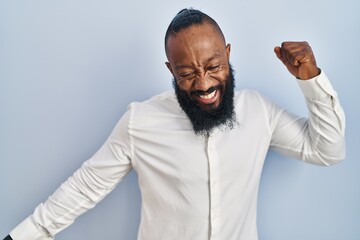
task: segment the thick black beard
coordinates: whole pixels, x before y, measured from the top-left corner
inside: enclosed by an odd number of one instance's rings
[[[221,101],[218,107],[205,110],[197,104],[197,102],[191,99],[186,91],[180,89],[177,84],[175,79],[173,79],[173,83],[178,102],[183,110],[189,118],[192,124],[195,135],[208,136],[216,126],[225,129],[232,129],[236,122],[236,118],[234,108],[234,93],[235,83],[232,66],[230,65],[229,73],[223,85],[218,86],[215,88],[219,89],[222,95],[221,97]]]

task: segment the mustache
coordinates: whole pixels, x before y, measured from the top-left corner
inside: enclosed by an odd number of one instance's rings
[[[199,136],[208,136],[214,128],[218,127],[224,130],[233,128],[237,123],[234,107],[234,90],[235,84],[232,66],[230,64],[228,75],[222,83],[215,84],[204,91],[199,90],[195,90],[187,92],[179,87],[174,77],[173,80],[173,84],[176,96],[180,106],[190,120],[195,134]],[[200,107],[194,99],[197,94],[203,95],[214,92],[214,90],[220,91],[221,101],[217,107],[210,107],[210,109],[205,110]]]
[[[199,90],[195,90],[190,92],[191,95],[204,95],[209,94],[216,90],[219,90],[221,88],[218,84],[218,86],[213,86],[209,88],[209,89],[205,91]]]

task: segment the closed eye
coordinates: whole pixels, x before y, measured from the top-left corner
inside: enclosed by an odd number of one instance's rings
[[[215,65],[208,67],[208,70],[213,71],[219,69],[220,65]]]
[[[193,76],[195,74],[191,72],[187,72],[189,73],[181,73],[180,72],[179,77],[184,78],[188,78]]]

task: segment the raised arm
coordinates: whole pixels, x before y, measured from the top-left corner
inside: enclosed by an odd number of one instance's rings
[[[345,127],[345,116],[336,93],[325,74],[317,67],[314,55],[311,48],[307,42],[285,42],[279,47],[275,47],[274,51],[278,57],[288,69],[290,73],[298,79],[298,83],[304,94],[309,112],[308,119],[295,116],[285,111],[271,111],[273,119],[273,134],[271,144],[272,148],[288,156],[296,157],[305,161],[321,165],[330,165],[336,163],[345,158],[345,143],[344,139]]]

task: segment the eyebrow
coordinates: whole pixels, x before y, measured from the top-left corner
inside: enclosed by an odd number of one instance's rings
[[[216,53],[204,61],[208,62],[212,61],[212,60],[220,58],[222,56],[218,53]],[[184,68],[192,68],[192,66],[188,65],[177,65],[176,67],[175,65],[175,70],[178,70]]]

